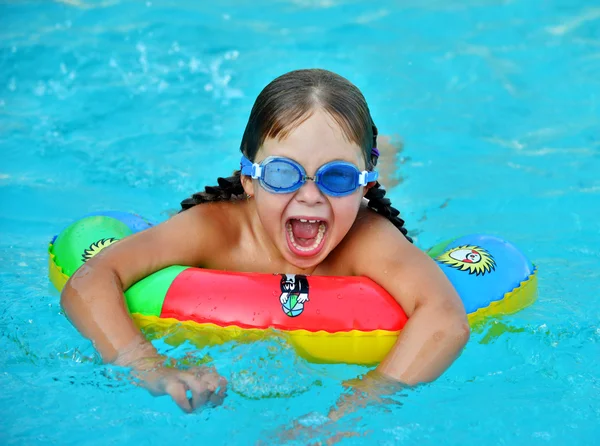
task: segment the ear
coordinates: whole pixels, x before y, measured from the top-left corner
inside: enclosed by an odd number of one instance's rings
[[[251,177],[247,175],[241,175],[240,180],[245,193],[248,196],[254,196],[254,185],[253,181]]]
[[[363,197],[366,196],[366,195],[370,189],[374,186],[375,186],[376,182],[377,181],[373,181],[368,183],[364,186],[363,193]]]

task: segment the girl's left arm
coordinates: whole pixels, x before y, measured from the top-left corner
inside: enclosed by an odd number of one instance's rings
[[[389,292],[401,306],[409,318],[396,343],[376,370],[385,377],[390,378],[411,386],[434,380],[442,374],[459,355],[469,338],[470,331],[464,307],[455,289],[434,261],[422,251],[412,244],[387,220],[370,212],[360,219],[352,230],[344,253],[352,253],[353,274],[369,277]]]

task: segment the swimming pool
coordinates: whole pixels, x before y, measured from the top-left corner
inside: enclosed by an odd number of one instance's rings
[[[192,2],[109,0],[73,0],[61,2],[1,2],[0,7],[0,185],[1,189],[0,294],[0,443],[164,444],[175,439],[210,444],[283,443],[297,419],[306,425],[324,415],[342,392],[341,382],[367,370],[359,367],[308,364],[277,339],[247,345],[228,345],[196,351],[185,345],[173,349],[157,339],[157,346],[177,357],[209,358],[230,381],[230,393],[224,406],[187,416],[166,398],[155,398],[125,382],[114,368],[99,365],[90,346],[66,320],[47,281],[46,246],[51,237],[71,220],[94,210],[120,209],[161,221],[177,208],[180,200],[236,167],[240,137],[256,93],[275,76],[295,68],[318,66],[341,73],[363,89],[381,133],[400,135],[405,146],[398,156],[380,160],[390,166],[387,181],[399,184],[389,191],[422,248],[452,236],[474,232],[496,233],[518,245],[539,266],[540,298],[534,306],[474,334],[461,357],[438,381],[396,398],[396,404],[374,405],[344,418],[335,426],[295,439],[298,445],[348,432],[341,444],[590,444],[600,435],[600,297],[600,9],[583,0],[380,1],[322,0]]]

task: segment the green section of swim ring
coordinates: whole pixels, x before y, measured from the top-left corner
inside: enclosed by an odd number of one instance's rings
[[[103,249],[133,233],[129,227],[118,219],[106,216],[90,216],[77,221],[61,232],[51,246],[51,253],[54,257],[53,261],[68,278],[88,260]],[[149,316],[160,316],[166,294],[174,279],[184,270],[188,268],[183,266],[170,266],[143,279],[130,287],[125,294],[126,303],[130,313],[137,313]]]
[[[52,253],[54,254],[56,263],[67,276],[71,276],[85,261],[97,254],[100,250],[116,241],[132,234],[132,232],[127,225],[116,219],[103,216],[91,216],[82,219],[68,227],[59,234],[53,244]]]
[[[451,239],[449,239],[439,243],[435,245],[427,250],[427,255],[434,259],[436,258],[444,252],[449,244],[455,240],[457,239],[455,238]]]
[[[179,274],[189,267],[184,266],[171,266],[164,269],[160,270],[141,280],[129,288],[125,294],[127,305],[130,313],[137,313],[148,316],[154,316],[158,317],[161,315],[163,303],[167,293],[172,283]]]

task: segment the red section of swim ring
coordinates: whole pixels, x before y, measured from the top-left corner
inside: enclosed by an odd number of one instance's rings
[[[288,316],[284,311],[280,302],[281,290],[280,285],[281,275],[236,273],[190,268],[177,275],[168,291],[162,309],[161,317],[200,323],[211,323],[221,326],[235,325],[244,328],[255,328],[262,329],[270,327],[285,330],[304,329],[310,331],[324,330],[330,332],[354,330],[369,331],[378,329],[393,331],[401,330],[408,318],[399,305],[384,289],[367,278],[359,277],[338,277],[308,276],[309,288],[309,299],[304,305],[302,313],[294,317]]]

